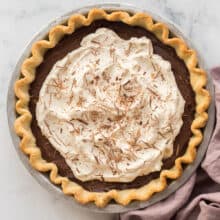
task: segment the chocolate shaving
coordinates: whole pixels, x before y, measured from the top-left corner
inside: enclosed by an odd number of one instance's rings
[[[154,91],[148,87],[146,89],[151,92],[154,96],[159,97],[159,95]]]
[[[141,69],[141,66],[140,65],[136,65],[138,73]]]
[[[164,75],[161,73],[160,75],[163,81],[165,81]]]
[[[125,54],[127,57],[130,53],[132,45],[130,41],[129,44],[129,45],[127,50],[125,50]]]
[[[97,163],[100,164],[100,163],[96,155],[94,155],[94,157]]]
[[[63,66],[56,65],[56,67],[57,67],[63,71],[66,71],[68,68],[67,64],[66,64]]]
[[[112,57],[115,51],[115,48],[110,48],[110,56]]]
[[[95,63],[98,65],[99,65],[100,61],[100,59],[98,59],[98,61],[97,59]]]
[[[91,48],[91,53],[95,56],[99,55],[98,54],[98,49],[94,48]]]
[[[165,134],[162,134],[159,130],[158,133],[161,137],[166,138],[164,135]]]
[[[107,129],[111,128],[111,125],[107,125],[105,124],[100,127],[102,129]]]
[[[105,181],[103,176],[101,175],[100,174],[101,181],[105,182],[103,181]]]
[[[95,40],[91,40],[92,43],[96,44],[101,45],[101,43]]]
[[[150,96],[149,99],[149,105],[151,109],[152,107],[152,96]]]
[[[77,106],[82,106],[82,104],[87,100],[81,96],[79,96],[79,99],[77,103]]]
[[[75,87],[77,83],[77,80],[75,79],[73,79],[72,84],[71,90],[72,89],[74,85]]]
[[[110,78],[109,74],[105,71],[103,71],[102,75],[103,79],[107,81],[108,83],[110,79]],[[107,87],[106,88],[107,90]]]
[[[96,75],[94,79],[97,81],[101,78],[97,75],[97,77]]]
[[[173,133],[174,133],[173,129],[171,124],[169,124],[170,132]]]
[[[78,118],[74,119],[71,120],[76,120],[86,125],[88,125],[88,123],[82,119]]]
[[[73,93],[72,93],[69,98],[68,104],[70,105],[74,97]]]
[[[151,62],[152,68],[153,66],[154,71],[158,71],[158,67],[156,63],[155,65],[154,62]]]
[[[61,79],[57,78],[56,79],[52,79],[52,84],[48,84],[48,86],[55,87],[56,88],[60,88],[58,89],[63,90],[67,88],[63,85],[63,81]]]
[[[99,116],[99,113],[96,111],[90,111],[89,116],[92,121],[95,122]]]

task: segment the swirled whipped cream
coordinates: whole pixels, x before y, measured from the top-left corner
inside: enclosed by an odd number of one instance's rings
[[[173,143],[181,128],[185,102],[176,84],[170,63],[153,53],[152,42],[145,37],[137,38],[132,38],[128,40],[121,39],[115,32],[106,28],[100,28],[95,32],[84,37],[79,48],[69,53],[65,57],[54,64],[41,89],[36,109],[36,115],[38,123],[43,135],[46,136],[55,149],[60,152],[71,169],[75,177],[82,181],[87,181],[96,179],[114,182],[129,182],[142,175],[161,170],[162,160],[171,156],[173,152]]]

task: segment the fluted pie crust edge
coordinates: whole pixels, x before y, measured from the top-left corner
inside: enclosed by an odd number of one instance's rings
[[[150,16],[144,13],[138,13],[131,15],[123,11],[116,11],[109,13],[102,9],[93,9],[89,11],[88,16],[77,14],[72,15],[68,20],[67,25],[58,25],[50,29],[48,36],[48,40],[41,40],[34,43],[31,50],[31,56],[24,60],[21,69],[21,77],[15,82],[14,90],[17,98],[16,109],[18,116],[14,124],[17,135],[21,138],[20,145],[21,150],[29,157],[30,164],[37,170],[41,172],[49,172],[50,179],[54,184],[61,185],[64,194],[73,196],[79,203],[84,204],[93,202],[99,207],[103,207],[107,205],[110,200],[114,199],[116,203],[123,205],[127,205],[133,200],[146,201],[155,193],[163,191],[167,186],[167,179],[176,179],[181,176],[183,171],[182,164],[189,164],[193,162],[196,156],[196,148],[202,140],[203,136],[201,129],[205,126],[208,116],[206,111],[210,102],[210,97],[209,93],[205,88],[207,81],[207,77],[205,71],[197,67],[198,62],[196,52],[188,48],[182,39],[175,37],[169,37],[169,32],[168,27],[164,24],[159,22],[155,22]],[[190,83],[195,93],[196,103],[196,110],[195,117],[191,125],[192,136],[189,141],[187,149],[184,155],[175,159],[175,164],[170,170],[161,170],[159,178],[154,179],[147,184],[139,188],[122,190],[111,190],[107,192],[91,192],[86,190],[81,186],[65,177],[59,176],[57,167],[53,162],[48,162],[42,158],[40,149],[37,147],[35,138],[31,130],[31,124],[32,116],[29,110],[28,106],[30,98],[29,91],[30,84],[35,78],[36,67],[40,65],[44,58],[44,54],[47,50],[56,46],[56,45],[64,35],[73,33],[75,29],[84,26],[89,26],[94,20],[104,19],[108,21],[120,21],[129,25],[142,27],[153,33],[165,44],[174,48],[178,56],[185,62],[190,74]]]

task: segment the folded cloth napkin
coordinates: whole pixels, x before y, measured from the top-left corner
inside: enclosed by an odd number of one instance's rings
[[[215,129],[208,148],[205,158],[195,174],[193,174],[189,180],[179,189],[173,194],[166,199],[158,203],[147,208],[141,210],[137,210],[126,213],[120,215],[120,220],[170,220],[168,219],[177,220],[220,220],[220,66],[211,70],[211,73],[213,80],[215,88],[216,120],[216,124]]]

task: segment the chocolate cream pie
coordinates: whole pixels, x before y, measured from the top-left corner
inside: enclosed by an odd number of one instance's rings
[[[103,207],[114,198],[116,203],[127,205],[133,200],[147,200],[155,193],[163,191],[171,180],[179,178],[183,171],[182,165],[192,163],[196,156],[196,148],[202,140],[202,130],[208,118],[207,110],[210,100],[209,92],[205,89],[206,81],[206,74],[198,65],[195,51],[187,47],[183,40],[172,35],[164,23],[154,22],[150,16],[143,13],[139,13],[132,15],[122,11],[116,11],[109,13],[101,9],[92,9],[87,16],[77,14],[70,17],[66,25],[59,25],[52,28],[48,35],[48,39],[41,40],[32,45],[32,55],[24,61],[21,70],[21,76],[15,85],[15,93],[17,97],[16,109],[18,116],[15,122],[16,133],[21,137],[20,147],[30,158],[31,165],[37,170],[48,173],[52,183],[61,185],[63,192],[69,195],[73,195],[77,201],[84,204],[93,201],[98,207]]]

